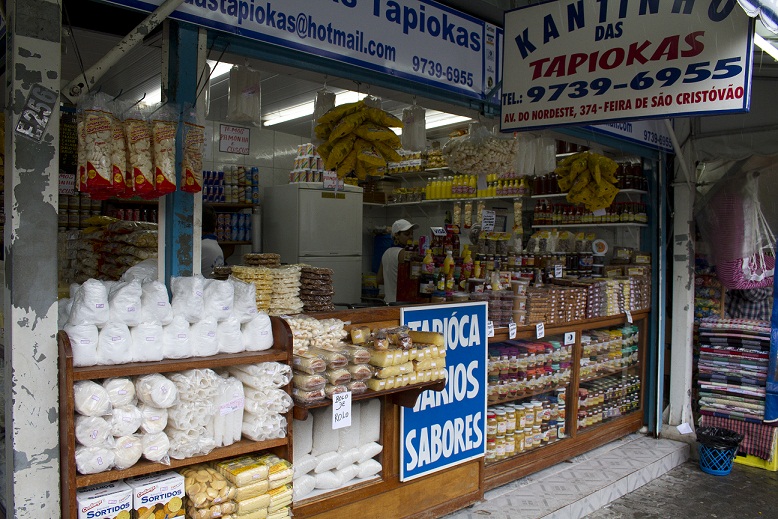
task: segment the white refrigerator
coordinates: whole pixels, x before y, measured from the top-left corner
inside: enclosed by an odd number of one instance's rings
[[[265,188],[263,199],[263,252],[280,254],[282,263],[303,263],[318,267],[325,267],[333,269],[334,303],[359,303],[361,299],[362,241],[363,229],[363,199],[362,188],[351,186],[339,191],[323,190],[320,183],[294,183]]]

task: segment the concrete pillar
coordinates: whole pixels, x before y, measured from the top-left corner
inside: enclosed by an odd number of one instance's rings
[[[668,423],[675,426],[693,421],[691,403],[693,353],[692,352],[692,339],[694,314],[694,268],[695,258],[693,208],[695,197],[695,187],[692,182],[691,187],[679,171],[674,186],[673,259],[671,356],[670,385],[670,406]],[[677,156],[676,161],[685,159]]]
[[[6,68],[7,101],[5,132],[5,208],[6,220],[4,234],[5,283],[4,304],[5,338],[4,350],[5,358],[6,485],[4,489],[8,517],[37,519],[60,517],[58,428],[57,309],[57,243],[59,112],[61,15],[58,0],[8,0]],[[34,119],[49,118],[39,140],[20,134],[16,128],[35,135]],[[36,99],[35,108],[25,110],[25,102],[31,94]],[[37,84],[58,93],[50,98]]]

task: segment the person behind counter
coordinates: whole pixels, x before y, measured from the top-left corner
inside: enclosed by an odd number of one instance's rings
[[[216,229],[216,215],[212,207],[204,205],[202,217],[202,234],[201,257],[201,272],[204,277],[211,279],[214,267],[224,266],[225,262],[224,252],[219,244],[215,233]]]
[[[408,242],[413,240],[413,231],[418,228],[418,224],[413,224],[403,219],[399,219],[393,223],[391,232],[394,245],[385,251],[381,259],[377,274],[377,285],[384,285],[384,300],[387,304],[396,302],[398,270],[399,263],[405,260],[405,255],[411,254],[403,249]]]

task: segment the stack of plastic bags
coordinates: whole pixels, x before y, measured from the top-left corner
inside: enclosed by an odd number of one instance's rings
[[[253,286],[232,277],[228,281],[206,280],[201,276],[173,278],[171,282],[173,295],[171,302],[164,284],[157,281],[104,282],[92,279],[71,288],[72,298],[60,300],[60,315],[61,325],[70,338],[74,366],[111,365],[132,362],[151,362],[169,358],[182,358],[248,351],[259,351],[271,348],[273,344],[272,326],[268,314],[256,310]]]
[[[241,431],[244,436],[255,441],[264,441],[277,438],[282,438],[286,436],[287,422],[284,414],[291,408],[293,403],[287,393],[280,389],[289,383],[291,379],[291,369],[288,365],[272,362],[249,365],[236,366],[229,369],[230,375],[238,380],[243,384],[245,401],[243,410]]]
[[[352,404],[352,423],[350,427],[333,430],[332,425],[331,409],[326,408],[316,409],[310,413],[307,420],[294,422],[294,502],[307,498],[315,489],[329,491],[349,486],[374,477],[382,471],[382,464],[374,458],[383,451],[380,443],[381,403],[376,398],[366,401]]]
[[[197,369],[165,375],[151,374],[130,378],[110,378],[99,383],[95,381],[79,381],[74,386],[77,470],[84,475],[114,469],[130,468],[142,457],[154,462],[169,463],[169,458],[182,459],[207,454],[217,447],[229,446],[243,437],[258,441],[285,437],[287,424],[285,415],[293,405],[291,397],[281,388],[289,383],[292,371],[287,365],[273,362],[233,367],[221,375],[209,369]]]
[[[202,464],[189,467],[180,472],[185,478],[184,487],[188,499],[186,516],[193,519],[232,518],[237,511],[236,497],[239,490],[233,485],[218,471],[208,464]]]
[[[78,471],[83,474],[91,474],[116,468],[123,469],[132,467],[142,456],[150,461],[168,463],[170,442],[164,431],[168,420],[168,409],[178,402],[178,392],[175,385],[163,375],[153,374],[135,378],[135,383],[128,378],[105,379],[102,384],[92,381],[78,381],[73,388],[76,413],[75,428],[77,444],[75,456]]]

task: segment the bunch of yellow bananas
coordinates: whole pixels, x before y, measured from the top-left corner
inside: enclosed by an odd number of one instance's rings
[[[610,206],[619,190],[614,185],[617,181],[615,174],[618,164],[614,161],[604,156],[589,152],[582,152],[567,157],[560,162],[555,170],[558,177],[558,184],[561,190],[567,192],[567,200],[572,203],[584,205],[589,211],[593,211],[606,208]]]

